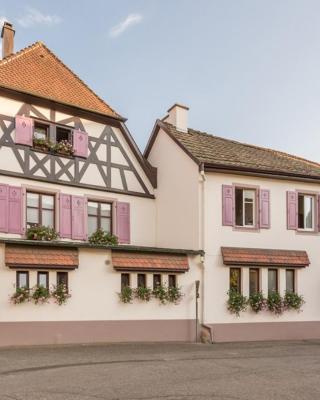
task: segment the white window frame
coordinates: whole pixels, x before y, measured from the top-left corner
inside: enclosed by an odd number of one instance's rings
[[[298,231],[309,232],[314,232],[315,230],[315,225],[316,205],[316,199],[315,195],[306,193],[303,193],[299,192],[298,195],[298,202],[297,206],[298,210],[298,216],[299,214],[299,197],[302,196],[303,196],[305,202],[305,198],[311,198],[312,200],[312,227],[310,228],[300,228],[299,225],[299,218],[297,227]],[[304,213],[304,226],[306,222],[306,217]]]
[[[234,207],[234,211],[235,215],[234,216],[235,226],[241,228],[246,228],[251,229],[256,228],[256,217],[257,197],[257,190],[256,188],[235,186],[234,198],[234,202],[236,202],[236,190],[242,190],[242,225],[239,225],[235,222],[237,222],[237,218],[236,211],[237,213],[236,207]],[[253,192],[254,196],[253,197],[253,224],[251,225],[245,225],[245,204],[246,206],[245,197],[245,191],[249,191]],[[252,203],[247,203],[250,204]]]

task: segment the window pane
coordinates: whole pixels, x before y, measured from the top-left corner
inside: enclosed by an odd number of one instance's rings
[[[313,197],[309,196],[305,196],[304,201],[305,222],[305,228],[308,229],[312,229],[313,227]]]
[[[38,209],[28,208],[27,209],[27,224],[39,224],[39,213]]]
[[[45,126],[39,125],[35,125],[34,132],[34,138],[39,139],[46,139],[47,137],[48,128]]]
[[[110,233],[111,231],[111,220],[108,218],[101,218],[100,222],[101,226],[101,230],[102,229]]]
[[[144,274],[138,274],[137,277],[137,286],[140,287],[146,287],[146,275]]]
[[[243,190],[241,189],[236,189],[235,192],[235,201],[236,219],[236,225],[241,226],[243,226]]]
[[[100,203],[101,211],[101,216],[106,217],[110,217],[111,215],[111,204],[105,203]]]
[[[268,292],[278,291],[277,284],[277,270],[269,269],[268,272]]]
[[[299,195],[298,198],[298,228],[303,229],[305,228],[304,223],[304,197],[303,195]]]
[[[34,207],[39,207],[39,194],[33,193],[27,193],[27,206]]]
[[[125,287],[130,286],[130,277],[128,273],[125,273],[121,274],[121,289],[123,289]]]
[[[98,203],[94,202],[88,202],[88,214],[93,215],[98,215]]]
[[[54,227],[54,214],[53,210],[42,210],[42,225],[45,226],[50,227]]]
[[[154,274],[153,277],[153,287],[154,289],[159,286],[161,285],[161,275],[159,274]]]
[[[244,196],[245,202],[252,202],[253,204],[255,197],[255,191],[253,190],[244,190],[243,193],[244,191]]]
[[[230,289],[232,290],[236,290],[239,292],[241,292],[241,270],[238,268],[230,268]]]
[[[249,274],[249,290],[250,294],[253,294],[258,292],[259,290],[259,270],[257,269],[250,269]]]
[[[50,195],[42,195],[42,208],[53,209],[54,209],[54,196]]]
[[[71,131],[69,129],[61,128],[62,127],[57,127],[56,130],[56,142],[58,143],[63,140],[70,141],[71,135]]]
[[[48,287],[48,283],[47,280],[48,276],[47,273],[43,272],[39,272],[38,275],[38,285],[41,286],[45,287],[46,288]]]
[[[17,284],[18,288],[24,288],[22,287],[28,288],[28,273],[26,272],[18,272],[17,274],[18,279],[17,280]]]
[[[286,270],[286,291],[289,292],[294,292],[295,288],[294,287],[294,270]]]
[[[254,210],[253,203],[245,203],[245,225],[248,226],[252,226],[254,223]]]
[[[58,286],[63,284],[64,285],[67,287],[68,287],[68,273],[66,272],[57,272],[57,284]]]
[[[169,275],[169,287],[176,287],[176,275]]]
[[[89,216],[88,219],[88,235],[90,235],[95,232],[98,228],[98,221],[97,217],[91,216]]]

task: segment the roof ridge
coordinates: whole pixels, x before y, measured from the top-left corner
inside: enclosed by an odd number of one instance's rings
[[[30,51],[36,49],[34,48],[39,47],[44,44],[40,41],[37,41],[30,45],[19,50],[19,51],[12,54],[0,60],[0,66],[4,64],[6,64],[12,61]]]
[[[188,128],[188,133],[190,132],[189,131],[206,136],[212,137],[218,139],[228,142],[230,142],[244,146],[245,146],[256,149],[265,151],[283,156],[291,159],[298,160],[309,163],[315,166],[320,167],[320,163],[295,155],[279,150],[277,150],[261,146],[246,143],[242,142],[232,139],[230,139],[215,135],[205,132],[193,129],[194,128]],[[163,121],[161,122],[170,125],[174,128],[176,128],[172,124]]]

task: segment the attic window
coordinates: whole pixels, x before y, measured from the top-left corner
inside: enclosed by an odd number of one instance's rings
[[[62,141],[68,141],[70,144],[71,142],[72,133],[71,135],[71,129],[64,128],[56,126],[56,143],[58,143]]]

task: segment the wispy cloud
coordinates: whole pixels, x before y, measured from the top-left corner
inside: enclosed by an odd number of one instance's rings
[[[40,11],[33,8],[28,8],[26,14],[22,17],[18,18],[17,21],[19,25],[25,28],[28,28],[37,25],[41,25],[52,26],[60,23],[61,22],[61,18],[60,17],[56,15],[44,14],[40,12]]]
[[[126,31],[129,28],[140,23],[141,23],[142,19],[143,19],[142,15],[134,13],[135,14],[129,14],[125,19],[115,26],[111,28],[110,32],[110,36],[112,37],[116,37],[120,35]]]

